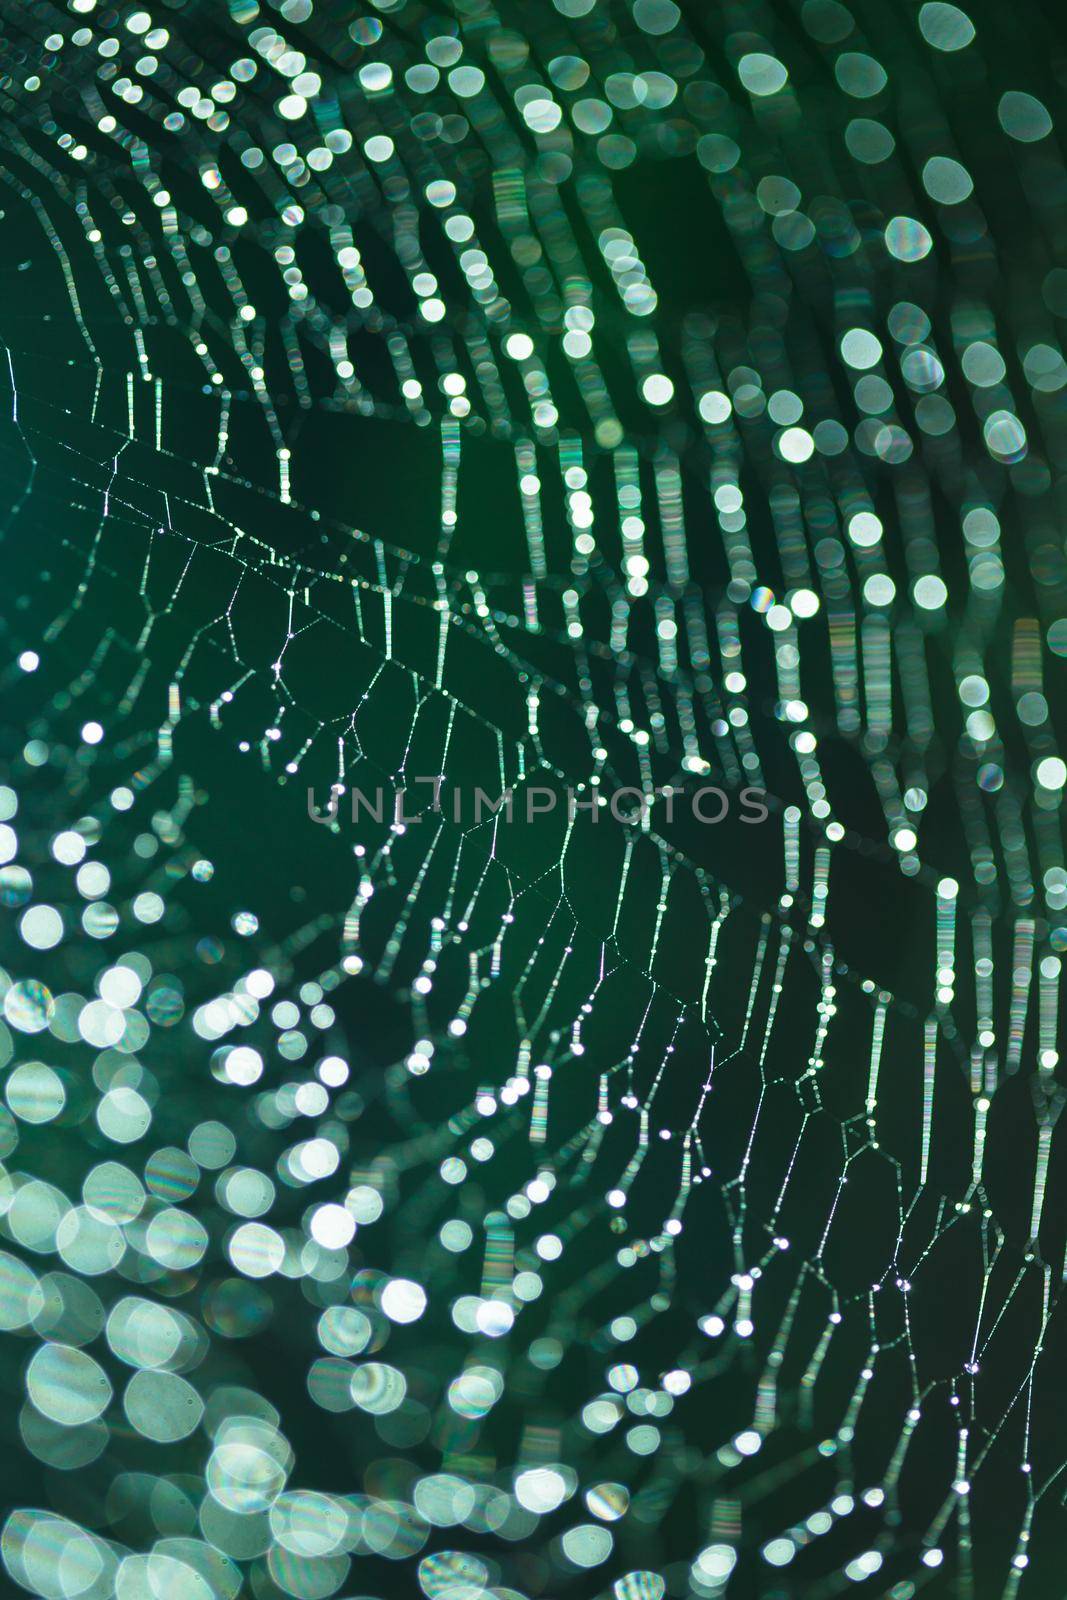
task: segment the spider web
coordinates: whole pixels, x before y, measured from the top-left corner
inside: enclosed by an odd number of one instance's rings
[[[1057,508],[1063,440],[1063,177],[1042,12],[1021,48],[1000,19],[933,3],[918,13],[740,7],[711,18],[661,0],[520,9],[229,5],[107,10],[4,7],[5,555],[3,1313],[13,1472],[1,1549],[12,1580],[42,1596],[351,1594],[701,1596],[1038,1592],[1053,1584],[1062,1513],[1059,1350],[1064,1242],[1057,1008],[1066,903],[1055,685],[1067,646]],[[701,785],[766,791],[768,821],[700,826],[684,802]],[[561,802],[529,823],[472,817],[466,798],[541,788]],[[407,792],[410,823],[347,810],[376,787]],[[633,823],[605,802],[624,786],[650,799]]]

